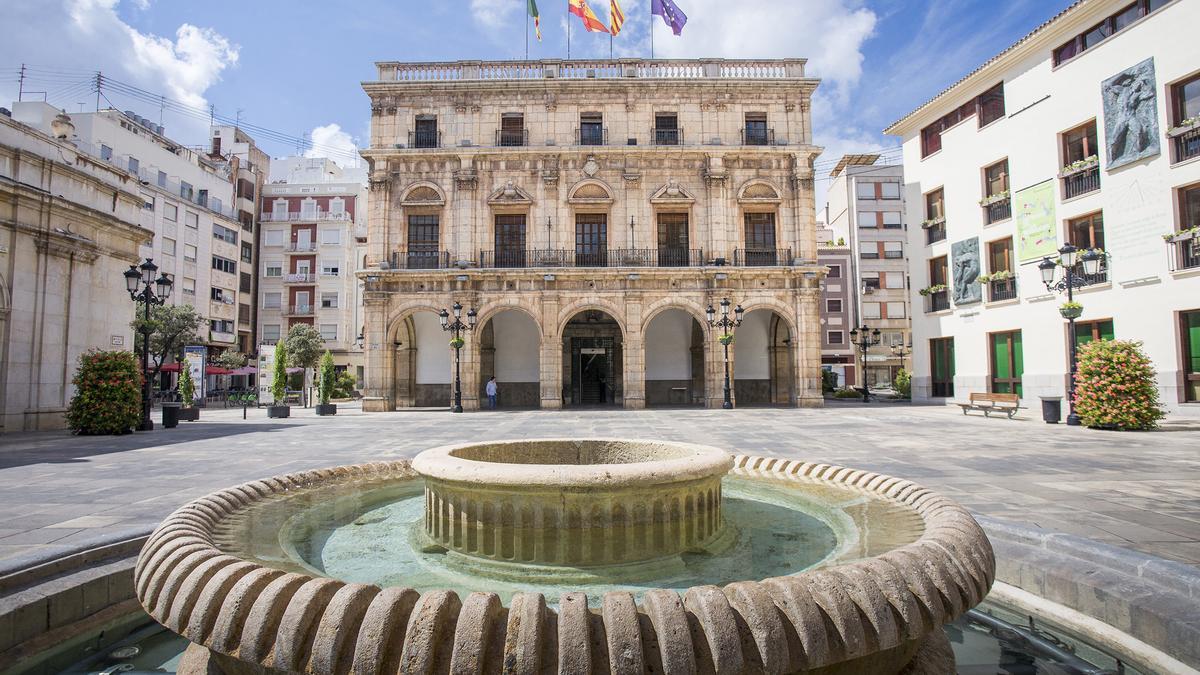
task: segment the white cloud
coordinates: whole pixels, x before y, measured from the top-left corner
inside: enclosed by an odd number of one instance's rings
[[[518,12],[525,9],[525,3],[508,0],[470,0],[470,11],[473,19],[483,27],[490,30],[498,29],[507,25],[517,16]]]
[[[327,125],[315,127],[310,134],[311,141],[314,147],[304,152],[304,157],[328,157],[334,159],[342,167],[357,165],[358,148],[352,136],[341,128],[336,122]]]

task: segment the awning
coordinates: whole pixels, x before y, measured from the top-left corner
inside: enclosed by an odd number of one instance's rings
[[[212,365],[207,365],[205,371],[205,375],[224,375],[235,374],[234,371],[221,367]],[[172,373],[176,373],[180,371],[180,365],[179,361],[174,363],[166,364],[160,370],[160,372]]]

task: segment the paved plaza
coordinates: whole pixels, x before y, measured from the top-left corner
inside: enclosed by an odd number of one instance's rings
[[[0,437],[0,559],[62,550],[102,534],[151,527],[181,504],[216,489],[266,476],[333,465],[405,458],[439,444],[480,440],[543,437],[617,437],[674,440],[712,444],[732,451],[846,465],[908,478],[943,492],[977,513],[1091,538],[1200,566],[1200,423],[1167,423],[1160,432],[1119,433],[1046,425],[1028,412],[1014,420],[962,415],[957,408],[835,403],[824,409],[495,411],[454,415],[439,409],[370,414],[342,407],[336,417],[322,418],[296,407],[289,420],[268,420],[265,409],[251,410],[245,422],[240,410],[205,410],[200,422],[119,437],[76,437],[63,433],[35,433]]]

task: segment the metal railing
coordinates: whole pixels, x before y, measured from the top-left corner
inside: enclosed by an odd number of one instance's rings
[[[657,146],[675,146],[683,144],[683,128],[660,128],[654,127],[652,131],[653,144]]]
[[[791,249],[734,249],[734,266],[754,267],[761,266],[790,266],[792,262]]]
[[[1000,301],[1013,300],[1017,298],[1017,284],[1015,276],[1014,278],[992,280],[988,282],[988,291],[989,301],[994,302]]]
[[[1173,139],[1175,153],[1174,162],[1181,162],[1195,157],[1200,156],[1200,126],[1195,126],[1190,130],[1183,133]]]
[[[291,253],[309,253],[316,252],[317,248],[317,244],[314,240],[313,242],[291,242],[285,245],[285,251]]]
[[[408,143],[410,148],[437,148],[441,147],[441,134],[440,130],[412,130],[408,132]]]
[[[746,128],[742,128],[741,133],[742,145],[758,145],[763,146],[775,144],[775,133],[773,128],[764,129]]]
[[[943,291],[932,292],[925,296],[925,312],[930,313],[948,310],[950,309],[949,290],[941,290]]]
[[[666,79],[784,79],[805,77],[803,59],[630,59],[608,60],[548,60],[504,61],[407,62],[377,62],[379,81],[422,82],[477,80],[491,81],[518,80],[643,78]]]
[[[288,305],[286,315],[289,316],[309,316],[314,315],[315,312],[314,305],[309,304],[307,305]]]
[[[1168,258],[1170,271],[1175,271],[1200,267],[1200,238],[1192,234],[1190,238],[1168,241]]]
[[[1063,199],[1069,199],[1089,193],[1100,189],[1100,170],[1098,165],[1091,168],[1062,178],[1063,194]]]
[[[528,138],[530,133],[526,127],[521,129],[500,129],[496,130],[496,146],[505,147],[517,147],[529,145]]]
[[[412,251],[398,250],[392,252],[389,261],[391,269],[425,270],[430,269],[445,269],[450,267],[450,255],[448,251]]]
[[[269,211],[263,212],[260,218],[261,222],[295,222],[332,221],[347,221],[351,219],[349,212],[344,210],[335,212],[320,210],[313,212],[289,212],[277,214]]]
[[[925,227],[926,239],[927,245],[946,240],[946,226],[945,222]]]
[[[527,268],[548,267],[577,268],[654,267],[687,267],[702,266],[706,264],[703,250],[667,247],[640,249],[633,248],[615,249],[600,248],[596,250],[546,249],[480,251],[478,265],[482,268]],[[790,249],[787,255],[775,256],[784,262],[762,264],[790,264]]]
[[[585,145],[602,146],[608,144],[608,131],[607,127],[597,126],[581,127],[575,129],[575,137],[576,145]]]
[[[1004,199],[1004,200],[990,204],[984,208],[986,217],[986,224],[991,224],[1011,218],[1011,199]]]
[[[1081,285],[1086,286],[1109,283],[1109,267],[1107,254],[1101,258],[1099,271],[1094,275],[1088,275],[1084,273],[1083,261],[1077,262],[1072,272],[1076,279],[1081,280]]]
[[[288,284],[315,284],[317,280],[317,275],[310,273],[295,273],[293,274],[287,274],[283,276],[283,283]]]
[[[480,251],[478,262],[480,268],[520,268],[529,267],[530,252],[523,249],[504,249],[493,251]]]

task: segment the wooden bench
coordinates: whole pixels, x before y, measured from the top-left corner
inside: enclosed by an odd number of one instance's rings
[[[990,412],[1004,412],[1010,420],[1020,408],[1018,395],[1005,393],[986,393],[976,392],[970,394],[968,403],[958,403],[962,409],[965,416],[970,410],[978,410],[984,412],[985,416],[990,416]]]

